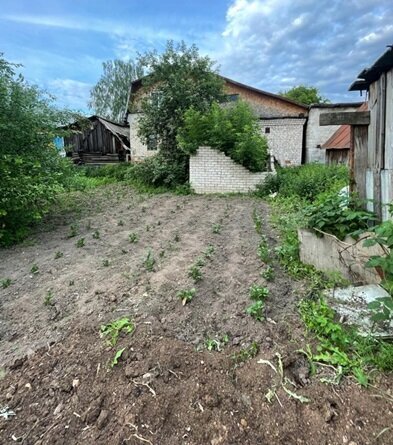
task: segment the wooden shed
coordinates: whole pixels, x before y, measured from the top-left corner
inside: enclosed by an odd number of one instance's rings
[[[351,189],[359,194],[364,200],[368,209],[374,211],[381,220],[390,218],[388,204],[393,202],[393,49],[390,45],[388,50],[369,68],[365,69],[358,75],[358,79],[349,87],[350,91],[366,91],[368,95],[368,111],[342,113],[334,115],[330,114],[320,115],[320,125],[335,125],[339,124],[350,125],[351,131],[351,148],[349,161],[351,172]]]
[[[64,137],[64,144],[68,157],[72,157],[74,163],[81,164],[90,164],[97,165],[130,161],[129,127],[121,125],[98,116],[90,116],[84,123],[76,122],[68,127],[71,131],[69,136]]]
[[[351,143],[351,137],[350,139],[351,130],[349,125],[343,125],[339,127],[339,128],[321,147],[322,149],[326,149],[326,163],[330,165],[341,164],[347,165],[349,161],[349,155]]]

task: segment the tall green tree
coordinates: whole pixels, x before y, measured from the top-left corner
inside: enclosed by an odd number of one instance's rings
[[[25,236],[31,223],[40,219],[47,209],[49,204],[55,197],[57,192],[61,190],[71,167],[60,157],[53,143],[54,137],[63,133],[58,128],[79,117],[73,113],[59,110],[54,105],[53,98],[46,95],[35,86],[28,84],[21,75],[15,74],[18,66],[7,62],[0,52],[0,245],[7,245],[19,240]]]
[[[144,88],[151,93],[145,96],[141,104],[142,115],[139,121],[139,135],[147,144],[153,136],[157,141],[160,152],[156,161],[156,166],[160,166],[161,172],[172,170],[166,178],[164,173],[161,177],[161,182],[168,184],[181,183],[187,180],[188,174],[188,156],[178,147],[177,134],[184,121],[184,114],[191,106],[194,110],[204,112],[209,110],[212,103],[224,99],[223,82],[214,68],[214,62],[208,57],[201,56],[195,44],[189,47],[183,42],[176,44],[172,41],[168,41],[164,52],[160,54],[155,51],[146,53],[139,58],[139,63],[147,67],[150,73],[143,81]]]
[[[89,107],[93,109],[95,114],[122,124],[125,117],[129,90],[132,81],[142,77],[144,74],[143,66],[137,62],[115,59],[107,61],[103,63],[103,73],[97,83],[90,91],[90,96]]]
[[[298,85],[286,91],[280,92],[278,94],[287,98],[306,105],[317,104],[329,103],[330,100],[322,96],[319,91],[318,88],[310,86],[302,85]]]

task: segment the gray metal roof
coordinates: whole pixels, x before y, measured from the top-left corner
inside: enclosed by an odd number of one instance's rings
[[[370,84],[379,79],[382,73],[386,72],[393,68],[393,45],[388,45],[388,49],[383,55],[378,58],[370,68],[366,68],[362,70],[359,74],[357,79],[349,86],[349,91],[356,91],[367,90]]]

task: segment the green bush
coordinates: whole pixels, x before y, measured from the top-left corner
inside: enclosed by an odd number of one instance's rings
[[[185,113],[183,126],[179,130],[177,139],[180,147],[187,154],[194,154],[200,146],[208,146],[221,150],[236,162],[255,172],[267,170],[268,150],[266,138],[260,134],[260,130],[257,119],[249,105],[240,101],[234,104],[222,106],[214,102],[206,113],[191,108]]]
[[[171,162],[167,156],[163,157],[160,153],[147,159],[140,163],[132,165],[125,175],[125,179],[139,181],[139,182],[148,186],[161,187],[175,187],[186,182],[186,178],[184,174],[186,170],[186,164],[188,161],[185,156],[177,161]]]
[[[15,70],[18,66],[8,63],[0,54],[0,239],[0,245],[9,245],[22,239],[27,235],[29,226],[40,219],[45,213],[58,192],[62,190],[68,180],[72,170],[68,161],[60,157],[53,143],[54,138],[62,132],[56,128],[64,125],[71,120],[78,118],[74,114],[56,109],[53,105],[52,99],[36,87],[30,85],[20,76],[16,75]]]
[[[276,175],[269,175],[265,182],[258,186],[257,194],[260,196],[266,196],[273,193],[277,193],[281,196],[286,197],[297,196],[308,201],[314,201],[317,195],[326,191],[337,191],[348,184],[349,180],[348,170],[346,166],[330,166],[322,164],[308,164],[295,167],[278,168]]]
[[[369,212],[365,211],[361,209],[358,201],[352,197],[341,195],[336,192],[332,192],[319,195],[315,202],[304,209],[308,228],[315,229],[335,235],[338,239],[343,240],[345,236],[360,230],[367,230],[369,222],[374,220],[375,216]]]

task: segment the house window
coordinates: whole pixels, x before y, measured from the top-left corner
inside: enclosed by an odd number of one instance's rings
[[[150,135],[148,140],[147,143],[147,150],[152,151],[157,150],[158,148],[158,143],[156,135]]]
[[[270,134],[270,127],[265,127],[265,134]]]
[[[239,94],[229,94],[225,96],[226,101],[229,102],[235,102],[239,100]]]

